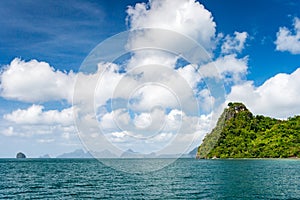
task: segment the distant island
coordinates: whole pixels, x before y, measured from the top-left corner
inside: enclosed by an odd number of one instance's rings
[[[295,116],[285,120],[280,120],[260,115],[255,116],[248,110],[244,104],[240,103],[229,103],[228,106],[221,115],[217,122],[216,126],[204,139],[198,150],[196,157],[201,159],[204,158],[300,158],[300,116]]]
[[[42,158],[46,159],[51,158],[49,154],[45,154],[45,155],[38,157],[41,158]]]
[[[186,158],[195,158],[197,152],[198,146],[191,151],[186,154],[163,154],[157,155],[153,152],[148,154],[143,154],[135,151],[131,149],[124,151],[121,155],[117,155],[113,153],[108,150],[104,150],[99,152],[96,152],[92,151],[92,152],[81,150],[83,149],[77,149],[71,152],[62,154],[57,156],[56,158],[179,158],[177,157]],[[40,156],[40,158],[49,158],[51,157],[47,154],[43,156]]]
[[[24,153],[20,152],[18,152],[16,156],[17,159],[22,159],[26,158],[26,155]]]

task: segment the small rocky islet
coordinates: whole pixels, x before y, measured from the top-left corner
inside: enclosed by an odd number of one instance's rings
[[[22,159],[26,158],[26,155],[24,153],[20,152],[18,152],[16,156],[17,159]]]

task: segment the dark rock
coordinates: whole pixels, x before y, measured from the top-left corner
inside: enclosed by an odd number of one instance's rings
[[[16,158],[19,158],[17,159],[22,158],[20,159],[25,158],[26,158],[26,155],[24,153],[20,152],[18,154],[17,152]]]

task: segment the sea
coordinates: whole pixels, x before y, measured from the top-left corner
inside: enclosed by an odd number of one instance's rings
[[[300,160],[294,159],[258,159],[198,160],[190,158],[183,158],[169,163],[167,159],[111,159],[110,161],[131,167],[131,172],[123,171],[102,163],[95,159],[0,159],[0,199],[166,199],[270,199],[300,199]],[[144,163],[154,166],[165,161],[169,164],[162,168],[157,170],[144,172],[139,169],[139,163]]]

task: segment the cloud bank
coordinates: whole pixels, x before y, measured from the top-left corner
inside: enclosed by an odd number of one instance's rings
[[[45,125],[52,125],[57,124],[68,125],[72,125],[73,123],[73,108],[69,108],[61,110],[62,111],[54,110],[50,110],[44,111],[44,106],[38,105],[33,105],[26,109],[18,109],[9,114],[6,114],[2,117],[6,120],[13,122],[17,124],[23,124],[38,125],[36,124]]]
[[[68,73],[56,70],[47,63],[45,62],[40,62],[36,60],[33,60],[26,62],[17,58],[15,58],[2,72],[0,76],[0,82],[1,96],[5,98],[15,100],[32,103],[37,102],[43,102],[59,100],[66,100],[71,104],[73,92],[72,89],[74,87],[75,75],[72,71]]]
[[[231,91],[227,98],[228,101],[240,101],[245,103],[249,108],[252,111],[256,114],[265,115],[272,117],[281,118],[286,118],[300,113],[300,100],[299,102],[300,94],[300,67],[292,73],[288,74],[282,73],[278,74],[264,82],[261,86],[255,87],[252,81],[248,81],[242,84],[233,86]]]

